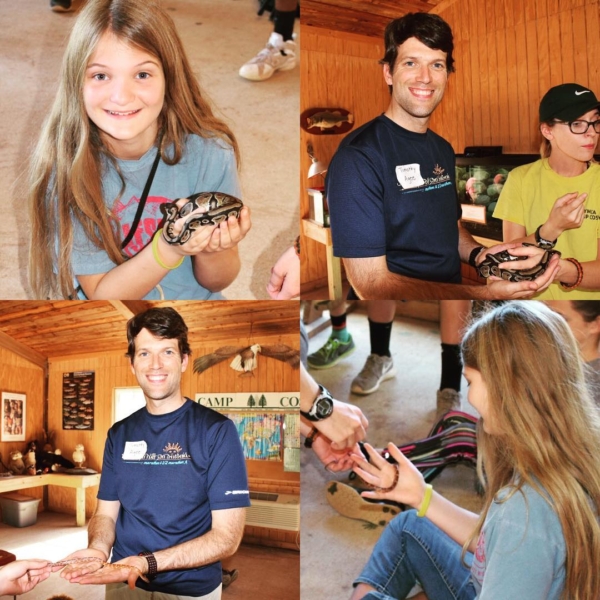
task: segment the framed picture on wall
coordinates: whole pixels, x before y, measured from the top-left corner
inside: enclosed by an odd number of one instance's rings
[[[2,392],[1,400],[2,422],[0,433],[0,441],[4,442],[13,441],[25,441],[26,437],[26,395],[17,393],[6,392]]]

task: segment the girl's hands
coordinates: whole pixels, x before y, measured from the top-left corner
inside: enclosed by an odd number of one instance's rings
[[[195,255],[201,252],[210,253],[217,252],[235,247],[245,236],[251,228],[250,207],[244,206],[241,211],[239,219],[232,215],[226,220],[217,225],[212,226],[206,225],[198,227],[187,242],[181,245],[175,244],[168,244],[163,238],[161,245],[161,257],[163,254],[163,247],[168,246],[164,254],[176,254],[180,256],[188,256]],[[205,209],[197,209],[186,216],[176,220],[173,225],[173,232],[176,236],[181,232],[186,222],[194,216],[204,213]],[[181,208],[188,200],[184,198],[177,200],[177,206]]]
[[[334,450],[331,445],[331,440],[321,434],[317,434],[313,441],[312,449],[328,471],[337,472],[349,471],[353,468],[354,463],[350,456],[349,450]],[[350,450],[353,452],[361,452],[357,444]]]
[[[398,468],[398,481],[394,488],[388,492],[374,491],[368,491],[361,494],[364,498],[379,499],[387,499],[413,507],[418,507],[421,503],[424,496],[426,485],[422,475],[418,470],[402,453],[393,443],[389,443],[387,448],[391,455],[397,462],[397,467],[386,460],[370,445],[365,442],[364,447],[369,454],[370,462],[366,460],[362,454],[352,453],[351,457],[355,464],[354,471],[367,483],[376,487],[385,489],[393,484],[396,474],[396,468]]]

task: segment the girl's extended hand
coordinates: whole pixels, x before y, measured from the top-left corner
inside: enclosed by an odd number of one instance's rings
[[[213,228],[212,234],[207,244],[202,251],[206,253],[217,252],[235,247],[246,235],[251,227],[251,215],[249,207],[245,206],[241,210],[239,220],[232,215],[225,221],[221,222],[217,227]],[[196,236],[194,234],[190,241]]]
[[[352,453],[351,457],[355,464],[354,470],[364,481],[373,486],[385,489],[392,485],[398,468],[398,481],[394,488],[388,492],[372,491],[362,492],[363,497],[375,499],[387,499],[413,507],[417,507],[421,504],[425,491],[425,482],[422,475],[418,470],[391,441],[387,447],[390,454],[397,462],[397,467],[386,460],[370,445],[365,442],[364,446],[370,456],[370,462],[366,460],[362,454]]]

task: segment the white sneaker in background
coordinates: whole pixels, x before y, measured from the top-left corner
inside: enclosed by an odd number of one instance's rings
[[[262,50],[252,59],[246,63],[240,68],[239,75],[246,79],[254,81],[262,81],[268,79],[278,70],[285,71],[293,69],[296,65],[296,42],[289,40],[284,42],[281,34],[273,32],[270,37],[266,47]]]

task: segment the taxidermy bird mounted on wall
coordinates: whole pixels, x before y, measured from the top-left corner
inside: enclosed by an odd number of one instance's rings
[[[195,373],[202,373],[207,369],[221,362],[234,357],[229,366],[233,369],[241,372],[241,376],[253,376],[252,372],[257,366],[257,360],[258,354],[285,362],[294,368],[299,368],[299,351],[283,344],[276,344],[267,346],[256,344],[247,347],[225,346],[217,349],[212,353],[199,357],[194,360],[193,369]]]

